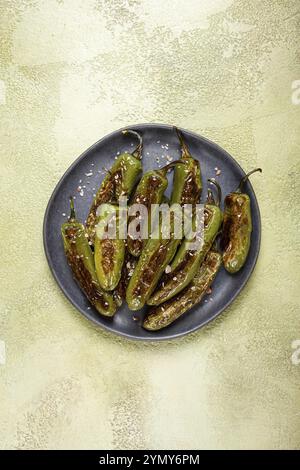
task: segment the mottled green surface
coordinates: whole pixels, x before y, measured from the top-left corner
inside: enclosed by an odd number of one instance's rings
[[[0,65],[1,241],[1,293],[0,340],[6,344],[6,364],[0,364],[0,448],[57,448],[300,448],[300,365],[292,365],[292,341],[300,338],[299,283],[300,242],[299,233],[300,188],[299,183],[300,105],[292,102],[292,82],[300,80],[299,41],[300,19],[299,0],[164,0],[26,0],[12,1],[0,0]],[[76,312],[60,292],[47,266],[42,247],[42,224],[45,207],[55,184],[74,158],[105,133],[125,125],[151,121],[172,123],[201,133],[217,142],[235,156],[244,168],[263,167],[265,175],[252,179],[261,209],[263,228],[261,254],[254,274],[237,300],[219,319],[199,332],[175,342],[156,344],[138,344],[121,339],[96,328]]]

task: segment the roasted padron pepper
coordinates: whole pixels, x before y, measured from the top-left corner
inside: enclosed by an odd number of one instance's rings
[[[152,309],[146,317],[143,323],[143,327],[148,330],[153,331],[159,330],[169,325],[201,301],[212,283],[222,263],[222,255],[216,251],[212,250],[207,255],[204,261],[199,268],[192,282],[182,291],[174,297],[162,304]]]
[[[100,205],[104,203],[117,203],[121,196],[129,196],[135,186],[142,169],[141,157],[142,151],[142,138],[136,131],[130,130],[124,130],[121,132],[125,135],[131,134],[138,138],[139,142],[135,150],[131,153],[126,152],[121,154],[117,159],[103,180],[90,209],[87,219],[86,226],[87,231],[90,241],[94,243],[95,231],[95,227],[97,219],[97,210]]]
[[[83,290],[91,304],[94,305],[98,312],[105,316],[113,316],[116,310],[116,305],[111,294],[103,291],[98,281],[94,261],[94,257],[86,235],[85,227],[76,219],[73,200],[71,197],[70,202],[71,209],[69,221],[62,225],[61,230],[66,256],[74,276],[82,290]]]
[[[181,240],[174,237],[174,230],[171,228],[171,235],[169,239],[148,239],[141,254],[136,267],[128,285],[126,293],[126,300],[128,305],[131,310],[138,310],[142,308],[150,297],[166,267],[173,258]],[[175,129],[181,144],[183,165],[176,165],[174,176],[174,184],[170,204],[177,204],[181,205],[188,204],[196,204],[200,198],[202,187],[201,173],[199,162],[192,157],[185,143],[181,132],[176,127]],[[175,211],[171,213],[171,227],[175,219]]]
[[[178,203],[182,205],[187,204],[194,204],[199,202],[202,189],[201,171],[199,161],[193,158],[185,141],[182,133],[179,129],[175,127],[176,132],[181,146],[182,153],[181,158],[187,164],[183,165],[178,165],[175,169],[174,173],[173,188],[171,199],[171,204]]]
[[[134,204],[142,204],[147,209],[148,223],[144,228],[148,233],[142,233],[140,222],[136,225],[136,230],[139,234],[139,238],[134,238],[130,233],[130,225],[136,218],[139,214],[128,216],[128,223],[129,233],[127,239],[127,248],[130,254],[137,257],[141,254],[142,250],[145,245],[150,232],[151,222],[150,213],[151,215],[151,206],[154,204],[162,204],[164,197],[164,193],[168,185],[168,180],[166,176],[168,170],[178,164],[183,167],[182,160],[178,160],[171,163],[160,169],[151,170],[145,173],[141,179],[136,189],[133,197],[131,201],[131,206]]]
[[[120,217],[121,209],[117,206],[110,204],[101,204],[101,213],[97,219],[96,226],[96,233],[94,241],[94,254],[96,271],[99,283],[102,288],[107,291],[113,290],[118,284],[121,276],[121,272],[124,260],[125,252],[125,241],[122,237],[127,221],[127,217]]]
[[[126,295],[126,300],[128,305],[131,310],[138,310],[142,308],[152,293],[166,267],[175,254],[178,244],[178,240],[173,238],[171,233],[171,239],[167,239],[159,238],[160,239],[149,238],[141,254],[127,288]],[[171,226],[174,221],[173,213],[171,213]]]
[[[113,292],[113,296],[116,303],[119,308],[126,298],[126,291],[128,284],[136,266],[137,262],[137,258],[129,253],[128,249],[126,247],[125,253],[125,257],[124,262],[122,267],[121,276],[119,282],[117,286]]]
[[[192,241],[197,245],[191,249],[190,247],[191,241],[186,238],[181,245],[170,267],[170,272],[163,275],[157,289],[152,295],[147,302],[150,305],[159,305],[173,297],[181,291],[191,282],[194,277],[196,272],[211,248],[220,228],[222,221],[222,213],[220,209],[221,189],[217,182],[214,179],[208,180],[217,186],[218,190],[218,199],[216,203],[210,188],[208,191],[208,197],[204,209],[203,234],[198,240],[198,245],[196,242],[196,238]]]
[[[242,268],[246,260],[250,247],[252,227],[252,222],[250,198],[247,194],[242,192],[243,186],[250,175],[257,171],[261,172],[261,168],[258,168],[253,170],[243,177],[236,191],[229,193],[226,197],[224,203],[224,218],[221,245],[223,252],[223,261],[225,269],[231,273],[236,273]]]

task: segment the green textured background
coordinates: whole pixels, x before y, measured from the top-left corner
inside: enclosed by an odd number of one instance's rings
[[[299,232],[300,189],[299,184],[300,106],[292,102],[292,82],[300,79],[299,38],[300,26],[299,1],[267,0],[164,0],[48,0],[0,1],[0,66],[1,240],[1,293],[0,340],[6,344],[6,364],[0,365],[0,448],[187,448],[300,448],[300,365],[292,365],[292,340],[300,339],[299,284],[300,241]],[[129,342],[98,329],[81,317],[63,296],[52,278],[43,253],[42,224],[46,204],[58,179],[80,153],[106,133],[125,125],[148,121],[172,123],[201,133],[224,147],[247,169],[260,165],[265,173],[253,181],[261,209],[263,229],[261,253],[253,276],[234,304],[217,320],[201,331],[175,342],[151,344]]]

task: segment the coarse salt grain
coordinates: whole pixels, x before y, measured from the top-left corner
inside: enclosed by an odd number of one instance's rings
[[[171,272],[171,266],[169,265],[167,265],[165,269],[165,273],[167,274]]]

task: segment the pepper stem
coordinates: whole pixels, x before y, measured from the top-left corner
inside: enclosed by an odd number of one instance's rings
[[[191,156],[189,149],[184,139],[182,132],[175,126],[174,125],[174,129],[177,135],[181,146],[182,154],[182,158],[185,159],[190,158]]]
[[[215,178],[209,178],[207,181],[212,184],[217,188],[217,194],[218,198],[216,202],[215,203],[219,208],[222,196],[222,191],[220,185],[216,180]],[[214,198],[213,199],[214,201]]]
[[[133,152],[131,154],[136,158],[139,160],[141,160],[142,149],[143,147],[143,143],[141,135],[137,132],[133,130],[127,129],[125,130],[123,130],[122,133],[124,135],[129,135],[129,134],[133,135],[137,138],[139,142],[137,146]]]
[[[251,175],[255,172],[260,171],[258,172],[262,172],[262,169],[260,168],[256,168],[248,173],[242,178],[236,191],[237,192],[242,192],[242,190],[243,186],[248,179],[250,175]]]
[[[69,220],[75,220],[76,218],[74,203],[74,200],[72,196],[70,196],[70,213]]]
[[[208,187],[207,193],[206,204],[212,205],[216,205],[216,202],[214,198],[212,190],[209,188]]]
[[[183,164],[187,163],[182,161],[183,160],[176,160],[174,161],[169,163],[169,164],[158,170],[156,171],[158,171],[164,175],[165,175],[170,168],[172,168],[178,164]]]

